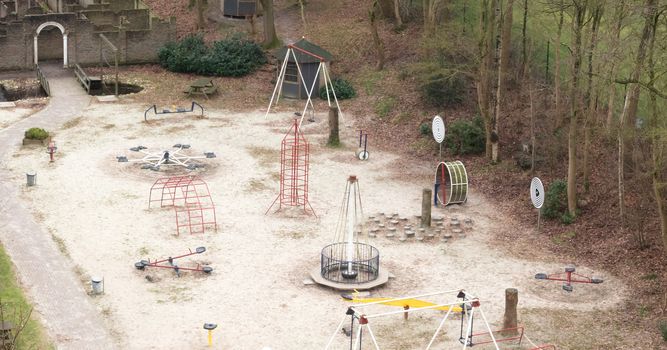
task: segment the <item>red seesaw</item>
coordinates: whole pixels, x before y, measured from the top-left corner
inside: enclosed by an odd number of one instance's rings
[[[590,277],[575,273],[575,267],[570,265],[570,266],[565,267],[565,272],[563,273],[548,274],[544,273],[539,273],[535,275],[535,279],[548,280],[560,281],[567,282],[563,286],[563,290],[570,292],[573,290],[572,283],[584,283],[599,284],[603,282],[603,280],[599,278],[594,277]]]
[[[152,261],[150,259],[146,260],[142,260],[134,264],[136,269],[143,270],[147,267],[166,268],[175,270],[176,275],[180,277],[180,270],[202,272],[207,273],[207,274],[213,271],[213,268],[209,266],[202,266],[199,264],[193,268],[183,267],[179,267],[174,261],[174,260],[196,254],[200,254],[206,251],[206,247],[197,247],[194,252],[189,249],[189,253],[174,257],[169,257],[165,259]],[[167,264],[163,264],[166,262]]]

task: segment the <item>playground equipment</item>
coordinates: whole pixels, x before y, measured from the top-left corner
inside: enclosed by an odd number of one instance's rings
[[[308,214],[312,214],[317,217],[308,199],[309,151],[309,144],[301,132],[299,127],[299,123],[295,117],[292,127],[291,127],[281,142],[281,154],[280,187],[279,194],[264,214],[266,215],[277,202],[279,211],[283,205],[288,206],[302,206],[304,211]]]
[[[147,109],[144,113],[144,118],[147,122],[147,116],[149,111],[153,110],[155,115],[167,114],[182,113],[194,112],[196,106],[201,109],[201,116],[205,115],[204,114],[204,109],[201,105],[194,101],[192,101],[191,107],[188,109],[180,107],[172,106],[172,109],[163,109],[159,112],[156,105],[153,105]]]
[[[433,346],[445,323],[457,306],[461,311],[461,327],[460,340],[463,345],[463,349],[470,347],[474,344],[491,343],[499,350],[498,342],[503,340],[496,337],[491,329],[483,311],[479,299],[462,290],[450,290],[445,291],[391,299],[350,306],[327,344],[325,350],[330,348],[349,316],[350,322],[350,331],[349,350],[362,350],[362,336],[366,330],[375,349],[379,350],[380,346],[372,330],[370,321],[376,318],[408,313],[447,308],[446,312],[426,347],[427,350]],[[365,312],[373,305],[391,305],[395,303],[401,304],[408,300],[427,297],[444,296],[451,297],[453,294],[457,297],[443,303],[429,303],[429,305],[394,311],[374,313]],[[486,331],[474,333],[473,315],[478,311],[482,318]],[[491,340],[473,343],[473,336],[480,336],[485,334]]]
[[[433,118],[432,124],[432,133],[435,140],[439,145],[439,158],[441,158],[442,148],[442,142],[444,141],[446,129],[444,123],[443,119],[438,115]]]
[[[603,283],[602,279],[595,277],[590,277],[575,273],[575,267],[571,265],[565,267],[565,272],[563,273],[548,274],[544,273],[539,273],[535,275],[536,279],[544,280],[548,280],[561,281],[565,282],[562,287],[565,291],[569,292],[573,291],[572,283],[579,283],[598,284]]]
[[[364,161],[364,160],[368,160],[369,156],[369,152],[367,151],[367,147],[368,135],[366,132],[365,134],[363,130],[359,130],[359,148],[356,153],[356,155],[358,159]],[[362,140],[363,142],[363,150],[362,147]]]
[[[324,247],[321,252],[321,276],[326,280],[337,283],[354,284],[369,282],[378,278],[379,272],[379,253],[378,249],[368,244],[359,241],[358,232],[364,230],[362,205],[357,176],[351,175],[347,181],[333,243]]]
[[[383,317],[403,314],[407,320],[408,313],[432,310],[447,311],[424,349],[428,350],[436,346],[436,342],[446,321],[452,313],[460,313],[461,317],[459,337],[459,341],[464,349],[478,345],[487,344],[493,345],[496,350],[500,350],[499,343],[514,342],[516,346],[521,346],[524,339],[531,345],[530,350],[538,350],[557,349],[552,345],[536,345],[525,334],[523,326],[497,330],[492,330],[481,306],[481,301],[464,290],[459,289],[398,298],[381,298],[359,299],[352,295],[352,302],[362,302],[358,305],[349,306],[342,319],[326,345],[324,350],[331,348],[342,329],[349,338],[349,350],[361,350],[363,345],[362,338],[366,330],[374,349],[379,350],[380,346],[371,326],[371,320]],[[373,313],[369,312],[374,305],[402,306],[402,310]],[[476,314],[480,314],[483,322],[483,329],[476,332],[474,318]],[[444,296],[446,302],[432,302],[421,300],[421,298]],[[350,332],[345,331],[343,327],[349,316]]]
[[[177,235],[184,231],[191,233],[204,233],[207,227],[212,227],[217,230],[217,222],[215,210],[215,205],[211,197],[207,183],[199,177],[194,175],[187,175],[185,176],[163,177],[157,179],[151,187],[149,195],[149,209],[153,203],[159,203],[161,207],[170,206],[174,208],[176,223]]]
[[[458,161],[452,162],[440,162],[436,168],[434,190],[434,205],[441,203],[445,206],[452,204],[459,204],[467,201],[468,187],[468,177],[465,167],[462,162]]]
[[[151,261],[150,259],[146,260],[141,260],[135,263],[135,268],[139,270],[143,270],[148,267],[155,268],[162,268],[171,269],[175,272],[178,277],[180,277],[180,270],[189,271],[202,272],[208,274],[214,270],[209,266],[203,266],[198,264],[194,267],[181,267],[176,264],[175,260],[185,257],[204,253],[207,249],[204,247],[197,247],[194,252],[190,248],[188,253],[174,257],[169,257],[165,259]]]
[[[533,206],[538,209],[538,213],[537,230],[539,231],[540,226],[541,210],[540,210],[544,202],[544,189],[543,185],[541,181],[538,177],[534,177],[531,181],[530,188],[530,195]]]
[[[420,308],[430,306],[434,306],[437,304],[430,302],[413,298],[407,299],[400,299],[384,297],[376,298],[359,298],[355,289],[355,293],[349,294],[343,294],[342,297],[355,303],[359,303],[363,304],[368,303],[376,303],[389,306],[401,307],[405,310],[413,308]],[[463,309],[459,306],[443,306],[434,308],[434,310],[447,311],[451,308],[453,312],[462,312]],[[408,313],[404,313],[404,317],[408,319]]]
[[[50,158],[50,162],[54,162],[54,154],[57,150],[57,148],[54,141],[51,139],[50,138],[47,148],[47,153],[49,154]]]
[[[217,324],[211,323],[205,323],[203,326],[204,329],[208,331],[208,347],[212,347],[212,332],[216,327],[217,329]]]
[[[278,103],[280,97],[290,55],[294,58],[294,62],[301,82],[305,81],[302,73],[301,68],[294,50],[296,50],[303,54],[307,55],[316,59],[320,62],[311,86],[310,88],[306,87],[307,100],[297,126],[300,126],[309,107],[314,111],[314,105],[312,101],[313,93],[318,82],[320,71],[325,81],[325,86],[328,106],[331,107],[331,97],[333,97],[335,104],[340,112],[340,108],[328,70],[324,58],[290,43],[287,47],[285,58],[281,67],[275,87],[268,107],[265,116],[267,117],[274,103]]]
[[[172,146],[176,150],[148,151],[146,147],[141,145],[130,148],[130,151],[137,152],[145,155],[141,158],[135,159],[129,159],[124,155],[120,155],[116,157],[118,162],[142,163],[142,169],[148,169],[156,171],[159,171],[161,166],[182,166],[189,170],[194,170],[205,166],[192,160],[216,158],[215,152],[204,152],[204,156],[192,156],[183,153],[183,151],[192,147],[188,144],[181,144],[179,143]]]

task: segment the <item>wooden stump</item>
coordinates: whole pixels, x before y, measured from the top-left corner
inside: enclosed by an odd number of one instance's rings
[[[340,145],[339,130],[339,111],[337,107],[331,106],[329,109],[329,116],[328,120],[330,132],[328,141],[327,145],[336,147]]]
[[[505,310],[503,324],[503,329],[512,328],[516,328],[518,323],[517,307],[518,301],[518,290],[514,288],[507,288],[505,291]],[[508,330],[510,331],[501,332],[505,335],[512,335],[517,333],[517,330]]]
[[[424,188],[423,191],[422,205],[421,214],[421,226],[422,228],[431,226],[431,206],[432,190],[429,188]]]

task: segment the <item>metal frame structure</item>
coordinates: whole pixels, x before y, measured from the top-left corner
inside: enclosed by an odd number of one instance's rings
[[[319,66],[314,78],[313,83],[309,90],[306,85],[307,100],[298,124],[300,127],[309,105],[314,112],[314,106],[312,99],[313,90],[317,84],[320,71],[325,80],[325,86],[328,106],[331,107],[331,95],[332,95],[341,117],[343,117],[335,92],[334,87],[325,62],[325,58],[298,47],[293,44],[287,45],[287,49],[271,99],[265,115],[265,119],[267,117],[274,103],[278,103],[282,90],[286,70],[290,55],[291,54],[294,59],[301,82],[305,82],[297,57],[293,50],[295,50],[319,60]]]
[[[104,34],[100,33],[99,35],[100,39],[99,44],[99,65],[102,70],[104,62],[108,67],[113,67],[104,53],[104,47],[109,47],[114,57],[114,75],[115,73],[114,86],[115,96],[119,96],[119,71],[118,67],[119,63],[119,50]],[[104,83],[104,74],[101,74],[101,79],[103,85]]]
[[[204,152],[204,156],[193,156],[182,153],[183,150],[191,148],[189,144],[174,144],[175,151],[166,150],[158,151],[148,151],[146,147],[141,145],[130,148],[130,151],[137,152],[144,154],[143,158],[135,159],[129,159],[124,155],[120,155],[116,157],[118,162],[143,163],[142,169],[148,169],[156,171],[159,171],[161,166],[181,166],[186,168],[189,170],[194,170],[204,166],[203,164],[192,162],[192,160],[216,158],[215,152]]]
[[[309,180],[309,144],[300,130],[298,120],[295,118],[291,127],[284,137],[281,143],[281,153],[280,188],[279,193],[265,213],[265,216],[277,202],[279,211],[283,205],[288,206],[302,206],[304,211],[308,214],[311,213],[317,217],[308,199],[309,190],[308,186]]]
[[[183,113],[194,112],[195,106],[199,107],[201,110],[201,116],[205,115],[204,114],[204,108],[200,104],[193,100],[190,109],[180,108],[175,108],[174,110],[166,109],[162,109],[159,113],[155,104],[148,108],[144,113],[144,118],[146,122],[147,120],[147,115],[150,110],[154,111],[155,115],[166,114]]]
[[[590,277],[575,273],[575,266],[567,266],[564,273],[555,273],[553,274],[539,273],[535,275],[535,279],[545,280],[549,280],[560,281],[565,282],[562,287],[566,291],[570,293],[573,289],[572,283],[579,283],[598,284],[603,283],[602,279],[594,277]]]
[[[215,205],[211,197],[207,183],[199,177],[195,175],[185,175],[187,176],[164,177],[158,178],[151,187],[149,195],[149,209],[151,204],[159,202],[161,207],[173,207],[175,212],[176,228],[177,235],[184,231],[188,232],[191,234],[200,233],[204,233],[207,227],[213,227],[217,232],[217,220],[215,210]],[[156,199],[159,192],[160,198]]]
[[[202,266],[201,264],[197,264],[195,268],[182,267],[178,266],[174,261],[181,258],[197,254],[201,254],[206,251],[206,247],[197,247],[194,252],[188,248],[189,253],[184,254],[174,257],[169,257],[165,259],[159,260],[155,259],[154,261],[149,260],[141,260],[135,263],[135,269],[143,270],[147,267],[162,268],[173,269],[177,276],[180,277],[180,271],[183,270],[188,271],[203,272],[207,274],[211,273],[214,269],[209,266]],[[163,264],[166,262],[168,264]]]
[[[445,322],[452,312],[455,306],[460,306],[462,310],[461,325],[461,337],[462,349],[472,347],[473,334],[479,336],[483,334],[488,335],[492,344],[499,350],[498,341],[494,335],[483,311],[479,299],[460,289],[437,292],[398,298],[350,306],[326,345],[325,350],[330,348],[349,316],[350,319],[350,337],[349,350],[361,350],[364,330],[369,334],[375,350],[380,350],[380,346],[372,330],[370,320],[381,317],[428,310],[436,310],[447,306],[447,311],[438,326],[425,349],[429,350],[433,345]],[[453,301],[445,303],[435,303],[424,307],[412,308],[373,314],[365,314],[364,309],[372,305],[379,305],[403,300],[444,295],[451,295],[455,293],[456,297]],[[473,333],[473,319],[476,309],[482,317],[483,322],[487,331],[480,333]],[[462,332],[465,327],[465,334]]]
[[[368,160],[369,156],[369,152],[367,150],[368,133],[364,132],[364,130],[359,130],[359,148],[355,154],[358,159],[364,161],[364,160]],[[363,148],[362,150],[362,146],[363,144]]]
[[[467,201],[468,185],[468,177],[466,169],[462,162],[458,161],[452,162],[440,162],[436,168],[434,186],[434,204],[437,206],[440,202],[444,206],[463,203]],[[448,171],[444,171],[445,167]]]

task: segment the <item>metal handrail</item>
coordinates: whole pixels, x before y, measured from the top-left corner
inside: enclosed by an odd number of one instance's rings
[[[40,65],[36,65],[36,69],[37,77],[40,83],[47,95],[47,96],[51,96],[50,89],[50,87],[47,79],[39,66]]]

